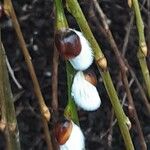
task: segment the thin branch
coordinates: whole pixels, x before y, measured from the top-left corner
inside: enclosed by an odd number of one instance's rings
[[[6,141],[6,146],[8,150],[18,150],[22,149],[20,147],[19,132],[16,117],[15,110],[14,106],[12,93],[10,85],[8,73],[6,63],[6,59],[5,50],[0,40],[0,101],[2,114],[1,123],[3,124],[0,124],[2,130],[2,127],[5,128],[4,135],[5,133]]]
[[[147,92],[150,99],[150,76],[149,71],[147,65],[146,59],[147,53],[147,47],[145,39],[144,30],[144,25],[141,14],[139,6],[138,0],[132,0],[132,5],[136,18],[136,23],[139,36],[139,49],[137,53],[137,55],[140,65],[143,76],[147,90]]]
[[[122,56],[124,57],[126,53],[127,47],[128,46],[129,38],[132,26],[133,26],[134,19],[134,15],[132,13],[130,20],[129,25],[128,25],[126,34],[124,40],[124,42],[122,50]]]
[[[4,0],[4,8],[7,15],[12,19],[12,23],[16,32],[18,39],[18,41],[22,50],[27,66],[33,83],[34,91],[38,100],[39,105],[41,114],[42,114],[42,121],[45,133],[47,145],[49,150],[52,150],[52,147],[50,137],[47,121],[51,120],[50,119],[50,114],[49,110],[44,101],[44,99],[41,92],[40,88],[35,72],[31,59],[30,55],[26,46],[26,44],[21,31],[20,26],[17,19],[13,6],[11,0]]]
[[[68,102],[66,107],[64,111],[64,113],[65,117],[74,120],[72,121],[79,125],[79,121],[78,117],[77,110],[75,103],[73,100],[72,96],[71,95],[71,89],[73,78],[75,74],[75,71],[71,65],[68,61],[66,61],[66,65],[67,81],[67,88],[68,88],[67,90]],[[67,20],[65,16],[64,11],[62,4],[62,0],[55,0],[55,16],[56,14],[55,19],[56,17],[55,24],[55,30],[58,31],[64,28],[68,28],[68,25]]]
[[[132,12],[131,16],[128,27],[127,26],[127,30],[124,40],[124,42],[122,50],[122,55],[124,58],[127,48],[127,47],[129,40],[130,33],[132,28],[133,24],[135,18],[133,13]],[[139,9],[143,10],[144,6],[144,5],[146,2],[146,0],[144,0],[141,5],[141,8]]]
[[[101,139],[105,137],[108,133],[110,134],[113,132],[111,131],[116,124],[117,123],[117,119],[112,120],[113,117],[114,119],[114,113],[112,112],[110,119],[111,117],[110,121],[111,119],[110,124],[110,125],[109,129],[105,132],[105,135],[104,133],[102,137],[101,135]],[[124,106],[126,101],[127,95],[126,93],[125,93],[122,99],[121,106],[122,104],[122,108]],[[134,80],[132,79],[129,83],[130,88],[132,84],[133,84]]]
[[[14,72],[10,65],[10,64],[7,57],[6,58],[6,62],[8,70],[10,74],[10,75],[12,78],[14,82],[20,90],[21,88],[22,90],[22,85],[19,83],[14,74]]]
[[[52,74],[52,101],[51,106],[52,104],[52,109],[57,112],[58,110],[58,66],[59,56],[57,51],[56,48],[54,48],[53,59]]]
[[[139,140],[141,147],[143,150],[146,149],[146,145],[143,134],[137,114],[133,100],[130,90],[128,80],[126,73],[127,68],[124,62],[123,57],[122,57],[115,41],[110,30],[106,20],[107,19],[106,15],[105,15],[97,1],[98,0],[94,0],[93,2],[99,14],[103,24],[103,26],[106,32],[106,37],[111,46],[113,51],[114,51],[116,57],[119,64],[122,76],[123,83],[127,94],[128,100],[128,107],[129,113],[132,119],[136,124],[137,131],[139,136]]]
[[[115,112],[115,114],[117,118],[119,127],[120,127],[121,133],[123,137],[125,144],[126,148],[130,150],[133,150],[134,148],[129,131],[128,126],[127,128],[127,123],[129,123],[129,119],[126,116],[122,108],[118,97],[108,70],[107,65],[107,61],[102,52],[90,29],[83,13],[81,9],[77,0],[66,0],[66,3],[68,11],[74,16],[83,33],[87,39],[90,43],[94,53],[95,59],[97,63],[98,67],[99,70],[103,79],[104,84],[110,99]]]
[[[139,90],[142,97],[143,102],[148,112],[148,115],[150,115],[150,105],[145,93],[139,81],[138,82],[138,77],[137,79],[136,75],[131,67],[128,63],[126,59],[125,61],[126,65],[127,66],[130,73],[132,77],[137,85]],[[130,20],[128,29],[126,33],[126,35],[124,39],[124,42],[122,50],[122,55],[124,58],[127,48],[127,47],[129,40],[128,41],[130,34],[134,19],[134,14],[132,14]],[[142,4],[141,11],[143,8],[143,6],[146,2],[146,0],[144,0]],[[150,23],[150,20],[149,21]]]
[[[58,72],[59,56],[55,46],[54,47],[53,57],[52,72],[52,100],[51,104],[53,112],[53,113],[55,117],[53,117],[54,119],[54,123],[57,122],[59,113],[58,108]],[[58,144],[55,139],[55,135],[52,130],[51,134],[53,147],[54,150],[58,150],[59,145]]]
[[[137,85],[139,90],[144,104],[148,112],[148,115],[150,115],[150,104],[143,89],[139,81],[138,82],[138,77],[137,79],[136,75],[131,67],[126,60],[126,66],[127,66],[130,73],[132,77]]]
[[[50,118],[50,113],[47,106],[45,104],[40,88],[35,72],[31,59],[31,57],[29,53],[27,47],[26,49],[26,44],[21,31],[20,26],[15,13],[13,6],[11,2],[11,0],[5,0],[4,3],[4,7],[6,12],[10,17],[12,20],[13,25],[17,35],[19,44],[22,50],[27,66],[33,83],[35,93],[38,99],[39,105],[40,105],[40,109],[42,114],[45,118],[45,120],[46,118],[48,122]]]

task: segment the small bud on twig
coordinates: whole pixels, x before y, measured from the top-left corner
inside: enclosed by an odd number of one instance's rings
[[[61,56],[67,60],[71,58],[73,58],[77,56],[81,51],[81,45],[80,40],[77,34],[72,30],[66,29],[65,29],[58,31],[55,35],[55,44]]]
[[[96,86],[97,84],[97,80],[96,76],[94,72],[90,70],[89,70],[85,73],[84,71],[84,75],[85,79],[86,80],[92,84],[92,85]]]
[[[69,60],[73,67],[77,70],[84,70],[86,69],[92,64],[93,60],[94,59],[92,50],[89,43],[83,35],[82,33],[73,29],[67,28],[69,29],[65,29],[58,31],[57,32],[55,36],[55,44],[57,48],[57,49],[62,57],[68,60]]]
[[[97,64],[99,65],[102,70],[108,69],[107,68],[107,61],[105,57],[103,57],[97,60]]]
[[[89,111],[93,111],[99,108],[101,103],[101,102],[98,92],[96,88],[93,84],[97,83],[96,82],[96,79],[93,79],[96,77],[91,76],[93,77],[88,76],[88,81],[87,79],[87,75],[84,75],[83,72],[80,71],[75,75],[72,87],[72,95],[76,104],[83,109]]]
[[[140,46],[141,51],[143,52],[144,56],[147,56],[147,50],[148,52],[147,47],[147,46],[145,42],[142,42]]]
[[[80,128],[75,124],[72,121],[68,120],[63,120],[65,121],[58,122],[55,127],[55,136],[57,140],[60,145],[60,150],[81,150],[85,149],[84,138],[84,136]]]
[[[51,115],[47,106],[44,104],[42,107],[42,114],[47,121],[47,123],[50,119]]]

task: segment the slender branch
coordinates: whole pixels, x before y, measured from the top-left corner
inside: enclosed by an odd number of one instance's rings
[[[136,75],[133,70],[130,66],[127,61],[123,56],[122,54],[122,56],[123,58],[126,66],[128,69],[132,77],[135,81],[135,82],[137,85],[139,89],[140,93],[142,97],[143,102],[148,112],[149,115],[150,113],[150,105],[145,93],[143,89],[136,76]],[[106,38],[107,39],[108,39],[107,36],[108,36],[105,30],[104,29],[97,20],[96,16],[95,18],[95,14],[92,8],[91,10],[90,14],[91,12],[91,17],[92,21],[96,23],[98,26],[97,28],[101,34],[102,33]]]
[[[142,97],[142,99],[147,110],[149,115],[150,115],[150,105],[145,93],[141,85],[136,76],[136,75],[131,67],[127,61],[125,60],[125,63],[132,77],[135,81],[135,82],[137,85],[139,90]],[[134,14],[132,14],[129,25],[126,35],[124,39],[124,42],[122,50],[122,55],[124,59],[125,59],[124,57],[125,55],[128,43],[128,41],[130,34],[131,28],[133,24],[134,18]],[[146,0],[144,0],[142,4],[142,6],[145,4]],[[141,7],[141,11],[142,9],[144,7]]]
[[[5,134],[7,145],[6,145],[8,150],[20,150],[19,129],[18,131],[18,129],[16,117],[15,110],[13,102],[13,98],[11,89],[9,81],[8,73],[6,63],[6,57],[4,48],[1,42],[0,40],[0,43],[0,78],[0,103],[1,103],[3,108],[1,109],[2,113],[2,120],[1,120],[5,128]]]
[[[149,98],[150,98],[150,76],[146,61],[146,58],[145,58],[147,55],[147,46],[145,41],[144,30],[144,26],[140,11],[139,4],[138,5],[138,0],[132,0],[132,6],[135,13],[136,19],[136,23],[138,31],[139,37],[139,49],[137,55],[140,65],[141,69],[144,79],[146,85]]]
[[[68,104],[66,108],[65,109],[65,113],[67,117],[72,118],[72,119],[75,123],[79,125],[79,121],[78,117],[77,110],[76,106],[71,95],[71,88],[73,80],[74,74],[75,76],[75,71],[69,62],[66,62],[67,74],[67,78],[68,92]]]
[[[13,25],[15,30],[18,37],[18,41],[22,50],[23,54],[25,58],[26,63],[28,67],[29,72],[33,83],[35,93],[38,99],[39,105],[40,105],[40,109],[42,114],[47,120],[48,122],[50,118],[50,113],[47,106],[45,104],[40,88],[35,72],[31,59],[31,57],[29,53],[27,47],[26,49],[26,44],[21,31],[20,26],[17,19],[13,6],[11,2],[11,0],[5,0],[4,3],[4,7],[7,13],[10,17],[12,20]]]
[[[112,146],[112,141],[113,129],[112,125],[113,123],[114,115],[114,111],[115,110],[111,109],[111,115],[109,128],[108,133],[109,133],[108,136],[108,148],[110,149]]]
[[[126,34],[126,35],[124,39],[124,42],[122,50],[122,56],[124,57],[126,53],[127,47],[129,40],[129,38],[132,26],[133,26],[134,19],[134,15],[132,13],[129,24]]]
[[[111,46],[113,51],[114,51],[116,57],[119,64],[122,76],[122,80],[125,88],[126,94],[127,92],[128,103],[128,107],[129,113],[132,119],[135,123],[137,129],[139,140],[141,147],[142,150],[147,149],[142,130],[140,126],[140,121],[139,121],[135,106],[133,100],[130,90],[130,89],[127,76],[126,73],[126,68],[127,68],[125,64],[124,60],[121,55],[116,43],[113,37],[106,20],[107,18],[105,14],[103,12],[100,6],[97,1],[98,0],[94,0],[93,2],[101,18],[104,28],[106,32],[106,37]]]
[[[127,149],[132,150],[134,149],[130,135],[129,130],[127,126],[127,121],[129,124],[129,121],[124,112],[119,101],[117,94],[111,79],[109,72],[107,68],[107,63],[105,58],[101,50],[92,33],[85,18],[79,5],[77,1],[78,0],[66,0],[67,7],[68,9],[75,18],[85,36],[89,41],[94,52],[95,60],[96,60],[105,85],[107,92],[109,96],[116,115],[121,132]],[[101,60],[105,60],[105,65],[100,65],[102,64],[98,62]]]
[[[0,122],[0,131],[4,131],[4,130],[6,127],[6,121],[7,123],[6,114],[6,108],[4,98],[4,92],[2,84],[3,86],[3,79],[2,81],[3,76],[2,78],[3,66],[3,61],[4,57],[3,59],[4,56],[2,54],[4,53],[2,47],[3,49],[3,46],[1,42],[1,28],[0,31],[0,117],[1,115]]]
[[[16,78],[13,70],[12,69],[7,57],[6,58],[6,62],[8,70],[14,82],[20,90],[21,88],[22,90],[22,85],[20,84]]]
[[[78,116],[76,106],[72,98],[71,93],[71,89],[73,78],[75,74],[75,70],[72,67],[69,62],[66,61],[66,65],[67,79],[68,96],[68,103],[65,109],[64,114],[66,117],[71,119],[77,124],[79,124]],[[63,29],[64,28],[68,28],[68,24],[66,19],[62,5],[62,0],[55,0],[55,13],[56,17],[55,24],[56,31],[59,30]]]
[[[52,72],[52,100],[51,104],[53,112],[54,123],[57,122],[59,113],[58,108],[58,70],[59,56],[55,46],[54,47],[53,57]],[[58,150],[59,145],[58,144],[55,139],[55,135],[52,130],[51,136],[52,138],[53,150]]]
[[[59,56],[57,51],[56,48],[54,48],[53,59],[52,74],[52,101],[51,106],[52,104],[52,109],[57,112],[58,110],[58,91],[57,93],[58,89],[58,66]]]
[[[40,88],[35,72],[31,59],[30,55],[27,48],[26,49],[26,44],[21,31],[20,26],[17,19],[13,6],[11,0],[4,0],[4,8],[6,13],[12,20],[13,25],[17,35],[18,39],[18,41],[22,50],[25,60],[26,63],[31,77],[33,83],[34,91],[38,100],[39,105],[42,116],[43,125],[45,133],[47,145],[49,150],[53,149],[52,148],[50,138],[50,134],[48,134],[49,132],[47,122],[48,121],[50,120],[50,114],[49,110],[44,101],[44,99],[41,92]]]
[[[111,120],[112,119],[114,118],[114,112],[112,112],[112,114],[110,118],[112,118],[110,119],[111,121],[113,123],[110,123],[110,127],[109,128],[101,138],[102,139],[104,137],[110,132],[110,135],[112,131],[111,131],[114,126],[116,125],[117,121],[117,119]],[[124,106],[126,101],[127,94],[125,93],[122,99],[121,105]],[[133,84],[134,80],[132,79],[129,83],[130,88],[132,84]],[[112,110],[114,111],[113,108]]]
[[[132,77],[135,81],[135,82],[137,85],[139,90],[142,97],[142,99],[146,108],[148,112],[148,115],[150,115],[150,105],[145,93],[139,81],[138,80],[138,79],[135,74],[133,70],[130,65],[129,65],[127,61],[126,62],[126,66],[127,66]]]

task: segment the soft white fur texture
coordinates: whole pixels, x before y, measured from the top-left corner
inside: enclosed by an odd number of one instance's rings
[[[77,125],[72,122],[73,126],[71,134],[69,138],[65,144],[61,145],[60,146],[60,150],[85,150],[84,137],[84,136],[81,130]]]
[[[72,87],[72,95],[76,104],[83,109],[87,111],[93,111],[99,108],[101,103],[101,99],[100,98],[97,90],[96,87],[86,80],[85,79],[84,75],[82,71],[78,71],[74,78],[73,84]]]
[[[88,68],[92,63],[94,58],[92,50],[89,43],[82,33],[73,29],[69,29],[73,31],[79,36],[81,44],[81,51],[79,55],[74,58],[70,59],[69,60],[73,67],[77,70],[84,70]]]

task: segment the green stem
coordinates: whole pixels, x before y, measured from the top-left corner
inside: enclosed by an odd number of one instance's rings
[[[68,118],[70,118],[77,124],[79,124],[79,122],[76,106],[72,98],[71,93],[71,89],[73,78],[75,74],[75,70],[72,67],[68,61],[66,61],[66,65],[67,79],[68,96],[68,103],[65,109],[64,115]],[[56,30],[60,30],[64,28],[68,28],[68,24],[65,16],[64,11],[62,4],[62,0],[55,0],[55,12],[56,10],[55,15],[56,15],[55,19],[56,17],[55,24]]]
[[[144,80],[146,85],[149,98],[150,98],[150,76],[149,71],[147,65],[146,59],[145,58],[147,55],[147,47],[145,39],[144,30],[144,26],[140,10],[138,0],[132,0],[133,9],[135,13],[136,19],[136,23],[138,31],[139,37],[139,49],[137,54],[140,65]]]
[[[2,48],[2,44],[0,43],[0,117],[1,115],[0,124],[0,130],[3,131],[4,131],[4,130],[6,126],[7,119],[6,118],[6,108],[4,98],[4,90],[2,84],[3,86],[3,76],[2,78],[3,73],[2,75],[3,69],[3,64],[2,66],[3,62],[3,60],[2,51],[3,53]],[[1,43],[1,34],[0,36],[0,41]]]
[[[127,124],[129,123],[129,121],[124,112],[119,101],[119,99],[118,97],[108,70],[107,68],[104,70],[100,70],[103,80],[109,96],[116,115],[121,132],[122,135],[127,149],[130,150],[134,150],[134,148],[129,131]],[[68,9],[75,18],[77,22],[85,36],[88,40],[90,42],[91,46],[93,49],[96,61],[103,57],[105,57],[104,56],[101,50],[92,33],[84,16],[77,0],[66,0],[67,7]],[[98,64],[99,66],[97,67],[100,67],[100,65]],[[101,67],[100,69],[102,69]]]
[[[140,64],[141,69],[144,79],[146,85],[149,98],[150,98],[150,76],[146,61],[146,59],[142,52],[139,50],[137,54],[138,59]]]
[[[94,55],[96,60],[98,60],[104,57],[103,53],[102,53],[101,49],[95,39],[91,31],[87,22],[81,9],[80,8],[79,4],[78,4],[77,0],[73,1],[75,0],[66,0],[66,3],[68,11],[72,13],[72,14],[75,18],[80,27],[80,28],[84,34],[87,40],[90,41],[91,46],[93,49]],[[91,35],[93,36],[88,36]]]
[[[144,30],[144,26],[142,18],[140,11],[139,4],[138,5],[138,0],[132,0],[132,3],[136,17],[136,22],[139,36],[139,43],[145,42]]]
[[[32,80],[33,86],[34,91],[38,101],[40,110],[42,117],[44,130],[45,134],[45,138],[47,143],[48,150],[52,150],[52,145],[50,139],[51,139],[50,137],[48,125],[47,123],[50,119],[51,115],[48,108],[45,103],[43,96],[41,92],[40,86],[36,75],[30,54],[26,46],[26,44],[20,27],[15,11],[11,0],[4,0],[4,9],[7,15],[12,19],[12,23],[17,35],[19,44],[23,53],[25,60],[25,61],[27,65],[30,76]]]
[[[60,30],[64,28],[67,28],[68,26],[68,24],[65,16],[63,7],[62,6],[62,0],[54,0],[55,4],[55,26],[56,30]]]
[[[76,106],[71,95],[71,88],[73,80],[75,73],[75,71],[69,62],[66,62],[67,79],[68,93],[68,103],[65,109],[65,116],[71,118],[75,123],[79,125],[79,121],[78,117],[77,110]]]
[[[0,97],[0,101],[4,101],[2,103],[4,106],[3,111],[4,109],[5,117],[5,123],[4,121],[6,128],[5,133],[7,145],[7,149],[10,150],[20,150],[19,133],[17,123],[15,112],[15,110],[14,106],[12,93],[9,81],[8,73],[6,64],[6,60],[5,51],[1,42],[0,40],[0,43],[0,77],[0,82],[1,80],[0,88],[1,92],[0,90],[1,95]]]
[[[134,150],[134,147],[131,139],[129,130],[127,124],[129,123],[130,125],[130,122],[128,118],[124,113],[124,112],[120,103],[115,89],[111,79],[110,75],[108,71],[104,72],[101,72],[102,77],[108,94],[111,101],[112,107],[113,105],[114,111],[118,122],[119,128],[120,126],[121,133],[123,137],[126,147],[129,150]]]

